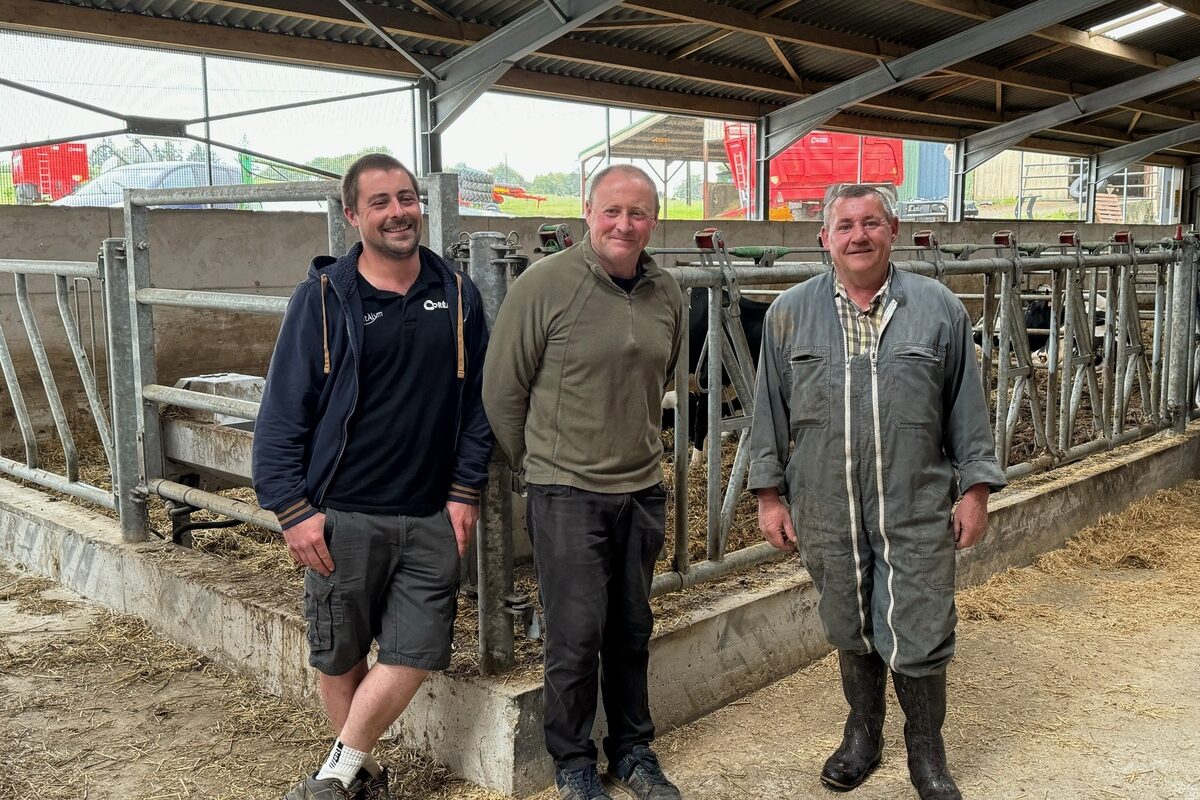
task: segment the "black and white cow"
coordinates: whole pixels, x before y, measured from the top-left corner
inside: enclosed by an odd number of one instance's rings
[[[707,372],[698,376],[697,369],[705,345],[708,328],[708,292],[704,290],[693,290],[688,317],[689,333],[688,365],[689,381],[687,392],[689,415],[688,438],[696,452],[694,460],[698,457],[708,433],[708,423],[706,403],[706,393],[699,389],[707,381]],[[763,320],[770,303],[739,297],[739,311],[742,325],[753,361],[757,369],[762,337]],[[663,429],[670,429],[674,424],[674,412],[679,394],[678,387],[664,396]],[[722,369],[722,390],[724,394],[730,385],[729,375]]]
[[[1043,361],[1047,361],[1048,353],[1049,334],[1040,332],[1050,330],[1051,316],[1050,299],[1050,286],[1043,284],[1034,289],[1036,293],[1045,295],[1044,299],[1031,300],[1023,302],[1023,318],[1031,353]],[[1102,364],[1103,356],[1102,347],[1106,317],[1106,299],[1101,295],[1096,295],[1096,309],[1093,314],[1093,350],[1096,354],[1096,365]],[[983,338],[982,326],[983,319],[976,321],[974,340],[977,346],[982,346]],[[992,339],[994,348],[999,346],[999,333],[994,329]],[[1065,321],[1065,313],[1060,313],[1057,327],[1060,331]],[[999,313],[995,313],[994,325],[999,326]]]

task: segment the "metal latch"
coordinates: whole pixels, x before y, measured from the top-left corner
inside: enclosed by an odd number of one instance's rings
[[[526,638],[536,641],[542,638],[543,625],[541,619],[529,597],[523,594],[514,594],[503,597],[504,612],[513,616],[520,618]]]

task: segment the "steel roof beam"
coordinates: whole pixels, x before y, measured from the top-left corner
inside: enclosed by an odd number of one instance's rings
[[[434,77],[424,65],[414,56],[401,46],[393,36],[357,6],[354,0],[338,0],[338,2],[386,43],[390,47],[412,64],[421,74],[430,79]]]
[[[891,61],[810,97],[768,114],[765,121],[767,126],[768,158],[774,158],[837,112],[935,71],[948,67],[1027,35],[1048,25],[1106,4],[1110,0],[1038,0],[1005,15],[989,20],[937,43]]]
[[[1084,95],[967,137],[964,150],[963,171],[968,173],[1027,136],[1040,131],[1177,86],[1200,77],[1200,58],[1194,58],[1171,67]]]
[[[518,60],[620,4],[620,0],[559,0],[559,2],[545,2],[434,68],[436,90],[431,101],[435,115],[431,133],[439,133],[455,120],[477,97],[487,90]]]
[[[1155,69],[1159,69],[1177,63],[1177,59],[1103,36],[1099,36],[1066,25],[1054,24],[1031,34],[1041,39],[1103,55]],[[976,20],[987,20],[1009,13],[1010,8],[983,0],[907,0],[916,5],[941,11],[961,17]]]
[[[1131,164],[1136,163],[1161,150],[1200,139],[1200,123],[1196,123],[1102,152],[1097,157],[1097,165],[1092,182],[1098,185]]]
[[[824,29],[814,25],[776,18],[763,19],[735,8],[694,0],[625,0],[624,7],[701,24],[734,29],[741,33],[773,37],[780,41],[846,54],[857,55],[874,61],[895,59],[915,51],[915,49],[868,36]],[[978,61],[966,60],[949,67],[946,71],[962,77],[998,82],[1008,85],[1067,97],[1092,92],[1097,88],[1071,81],[1000,68]],[[1140,101],[1126,104],[1129,108],[1160,117],[1191,122],[1196,121],[1195,112],[1170,105]]]

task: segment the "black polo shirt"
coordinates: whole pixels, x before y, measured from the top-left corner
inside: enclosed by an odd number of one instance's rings
[[[348,427],[347,443],[325,497],[325,504],[338,510],[426,517],[445,506],[454,464],[457,410],[455,318],[448,307],[441,276],[432,266],[423,262],[417,279],[405,295],[376,289],[359,274],[356,280],[363,307],[364,337],[360,357],[358,399]]]

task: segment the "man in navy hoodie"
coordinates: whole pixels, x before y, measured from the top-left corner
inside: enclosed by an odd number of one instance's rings
[[[493,441],[479,395],[487,335],[479,292],[466,276],[419,243],[423,222],[415,175],[391,156],[371,153],[350,166],[341,182],[345,216],[362,238],[343,258],[317,257],[289,303],[272,359],[256,426],[253,451],[254,486],[261,505],[277,515],[292,557],[306,567],[304,613],[308,623],[311,665],[318,670],[320,692],[337,737],[325,764],[287,793],[285,800],[337,800],[387,796],[387,772],[369,755],[376,742],[404,710],[429,671],[448,667],[458,591],[459,560],[475,529]],[[373,638],[379,645],[378,662],[368,670],[367,657]]]

